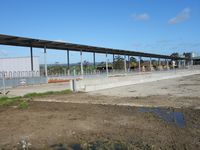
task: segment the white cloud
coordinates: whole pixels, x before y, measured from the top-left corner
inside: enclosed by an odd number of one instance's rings
[[[133,17],[135,21],[147,21],[151,18],[150,17],[147,13],[143,13],[141,14],[133,14],[132,17]]]
[[[170,24],[175,24],[188,20],[190,17],[191,9],[190,8],[186,8],[182,10],[176,17],[172,18],[167,22]]]

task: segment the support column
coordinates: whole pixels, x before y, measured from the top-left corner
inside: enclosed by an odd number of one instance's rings
[[[114,63],[115,57],[114,59],[115,55],[114,53],[113,55],[113,59],[112,68],[113,66],[112,70],[114,73]]]
[[[33,71],[33,49],[34,48],[30,47],[30,51],[31,61],[31,71]]]
[[[180,70],[181,67],[180,60],[178,60],[178,67]]]
[[[159,70],[161,70],[161,60],[162,59],[158,58]]]
[[[96,71],[96,62],[95,55],[95,51],[93,54],[93,66]]]
[[[191,66],[193,66],[193,59],[191,59]]]
[[[150,56],[150,71],[152,71],[152,58]]]
[[[124,55],[124,69],[125,73],[127,73],[127,69],[126,62],[126,55]]]
[[[130,62],[130,56],[128,54],[128,72],[130,72],[131,65]]]
[[[108,63],[107,52],[106,55],[106,69],[107,77],[109,73],[108,68]]]
[[[45,77],[48,77],[47,64],[47,55],[46,46],[44,46],[44,63],[45,73]]]
[[[138,66],[139,68],[138,69],[140,73],[141,71],[141,56],[139,56]]]
[[[184,58],[183,62],[184,60],[183,64],[184,62],[184,69],[186,66],[186,60]]]
[[[81,75],[85,74],[84,73],[83,69],[83,65],[82,54],[82,49],[80,52],[80,57],[81,61],[80,59],[81,63]]]
[[[167,58],[166,62],[167,60],[167,70],[169,70],[169,60]]]
[[[67,69],[69,72],[70,68],[70,61],[69,58],[70,60],[69,55],[69,50],[67,50]]]
[[[161,60],[162,59],[158,58],[159,68],[161,65]]]

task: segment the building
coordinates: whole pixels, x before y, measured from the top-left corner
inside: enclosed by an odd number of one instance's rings
[[[25,77],[34,76],[38,76],[40,75],[39,62],[39,58],[37,57],[33,57],[33,70],[32,72],[31,65],[31,58],[29,57],[16,57],[14,58],[0,58],[0,72],[1,74],[4,73],[6,77]]]

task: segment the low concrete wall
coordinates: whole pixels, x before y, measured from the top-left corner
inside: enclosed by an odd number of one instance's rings
[[[84,79],[76,82],[76,87],[78,91],[82,91],[86,92],[99,90],[117,87],[123,86],[136,84],[148,82],[156,81],[160,80],[173,78],[187,76],[196,74],[200,74],[200,70],[198,69],[189,69],[187,70],[180,70],[162,71],[150,72],[134,74],[132,75],[121,76],[113,77],[115,76],[110,77],[106,77],[89,79]]]

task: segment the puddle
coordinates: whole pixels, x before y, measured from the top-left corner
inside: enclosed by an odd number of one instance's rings
[[[83,150],[80,145],[81,144],[72,144],[71,147],[71,149],[76,150]]]
[[[141,107],[140,109],[139,107],[139,112],[148,113],[153,113],[160,118],[165,121],[165,122],[174,124],[179,127],[181,128],[185,127],[185,123],[184,116],[182,112],[171,111],[166,109],[158,108],[149,108]]]
[[[69,146],[68,146],[64,144],[60,143],[60,144],[51,145],[50,147],[54,150],[70,150],[68,149],[73,150],[83,150],[83,149],[80,144],[73,144]]]

